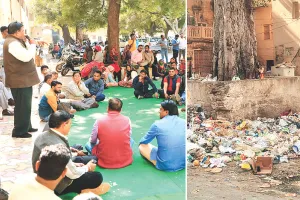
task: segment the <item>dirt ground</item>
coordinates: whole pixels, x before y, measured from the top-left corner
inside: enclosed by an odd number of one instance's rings
[[[233,162],[229,163],[228,166],[224,167],[222,173],[213,174],[210,172],[206,172],[204,168],[191,166],[188,167],[187,184],[187,195],[189,200],[197,200],[201,199],[206,200],[216,199],[257,200],[277,200],[282,199],[286,200],[291,199],[300,199],[300,159],[295,159],[293,160],[289,160],[289,163],[282,163],[274,165],[272,174],[267,176],[265,175],[255,175],[250,171],[245,171],[238,166]]]

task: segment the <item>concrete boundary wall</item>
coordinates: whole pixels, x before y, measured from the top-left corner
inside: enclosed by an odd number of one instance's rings
[[[258,80],[224,81],[226,82],[203,82],[196,80],[189,80],[187,85],[188,89],[187,95],[188,101],[188,105],[195,104],[200,104],[208,114],[215,118],[226,118],[231,120],[244,119],[254,119],[258,117],[270,117],[272,118],[280,116],[281,113],[290,109],[294,112],[300,112],[300,77],[289,77],[285,78],[277,78]]]

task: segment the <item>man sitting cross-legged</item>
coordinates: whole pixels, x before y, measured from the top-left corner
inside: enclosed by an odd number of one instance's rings
[[[121,100],[117,98],[109,99],[108,111],[107,115],[102,117],[95,122],[92,132],[90,140],[86,146],[87,151],[92,152],[92,154],[97,156],[98,160],[98,165],[104,168],[121,168],[130,165],[133,161],[132,155],[133,153],[131,147],[134,141],[131,138],[131,133],[132,131],[130,119],[120,113],[122,109],[123,104]]]
[[[61,104],[57,95],[60,93],[61,93],[62,83],[61,83],[57,81],[52,81],[51,84],[51,89],[41,98],[38,111],[39,111],[39,115],[41,119],[42,120],[46,122],[49,120],[50,115],[54,112],[58,110],[65,110],[69,112],[70,114],[74,114],[76,111],[76,110],[69,108],[71,107],[63,106],[67,104]]]
[[[135,97],[139,99],[146,98],[152,98],[153,96],[154,95],[157,99],[159,96],[158,91],[156,87],[152,81],[146,74],[147,73],[145,70],[141,70],[140,73],[140,75],[136,76],[133,80],[134,93]],[[150,84],[152,88],[152,90],[150,90],[148,89],[149,85]]]
[[[142,69],[145,68],[140,65],[142,64],[144,60],[143,59],[143,46],[141,45],[140,44],[136,50],[132,52],[131,59],[131,64],[138,72]]]
[[[58,200],[62,199],[55,195],[54,190],[61,181],[65,176],[67,172],[67,168],[66,167],[69,162],[70,158],[70,152],[65,145],[61,144],[57,144],[44,147],[41,151],[39,156],[37,160],[33,165],[37,175],[22,183],[15,186],[9,196],[9,200],[22,200],[26,199],[35,200],[40,200],[42,196],[44,200]],[[26,194],[26,198],[24,198],[24,194]]]
[[[180,94],[179,95],[180,90],[181,78],[177,75],[174,67],[171,67],[169,70],[169,75],[164,78],[163,83],[163,94],[160,95],[166,99],[167,99],[171,98],[172,100],[180,105],[182,104]]]
[[[92,160],[98,161],[96,160],[98,160],[96,156],[91,155],[87,155],[83,152],[83,148],[82,145],[78,144],[74,144],[74,145],[70,147],[70,149],[72,153],[72,161],[75,163],[81,163],[86,164]],[[49,123],[46,123],[46,124],[42,132],[48,131],[50,130]]]
[[[185,126],[186,128],[185,120],[178,117],[178,109],[175,103],[171,100],[167,100],[161,103],[160,112],[160,120],[156,121],[150,128],[148,132],[140,141],[139,149],[142,156],[151,162],[157,169],[165,171],[176,171],[181,170],[185,168],[185,157],[186,153],[185,148]],[[149,143],[156,137],[157,141],[158,147],[156,147]]]
[[[66,176],[60,182],[55,189],[56,194],[62,195],[68,193],[79,193],[92,192],[98,195],[104,194],[110,189],[110,185],[107,183],[103,183],[103,178],[101,172],[94,172],[96,165],[91,161],[85,165],[82,163],[74,163],[70,158],[67,165],[67,169]],[[34,171],[36,173],[35,164],[40,156],[42,149],[46,146],[57,144],[63,144],[66,148],[70,149],[68,140],[68,136],[71,126],[71,118],[70,114],[65,111],[57,111],[51,115],[49,119],[49,124],[50,130],[44,132],[39,135],[36,139],[34,143],[34,147],[32,157],[32,163]]]
[[[89,90],[89,92],[90,94],[95,96],[96,97],[95,99],[97,102],[102,101],[105,99],[105,95],[103,94],[104,88],[104,83],[102,79],[101,78],[101,72],[98,70],[97,69],[94,73],[92,78],[90,78],[84,82],[86,86]]]
[[[89,90],[85,85],[83,81],[81,80],[81,76],[79,72],[74,72],[73,75],[73,79],[68,85],[65,92],[67,100],[68,99],[78,100],[72,104],[74,108],[81,110],[83,110],[91,108],[96,108],[100,105],[95,101],[96,96],[92,96],[89,92]]]

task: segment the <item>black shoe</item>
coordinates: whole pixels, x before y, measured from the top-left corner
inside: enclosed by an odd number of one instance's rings
[[[13,112],[6,109],[2,111],[2,115],[7,116],[14,116],[14,113]]]
[[[37,132],[38,130],[39,129],[31,128],[27,131],[30,132]]]
[[[14,100],[10,98],[9,100],[8,98],[8,105],[13,106],[15,105],[15,101]]]
[[[12,137],[17,138],[30,138],[33,136],[31,135],[32,134],[26,133],[22,135],[12,135]]]

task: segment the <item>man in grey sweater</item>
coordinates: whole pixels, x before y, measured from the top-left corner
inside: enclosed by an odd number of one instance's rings
[[[96,165],[91,161],[85,165],[81,163],[74,163],[71,158],[67,166],[67,170],[66,177],[63,179],[61,181],[55,189],[55,192],[60,195],[73,192],[78,193],[92,192],[98,195],[104,194],[110,189],[110,185],[107,183],[103,183],[103,178],[101,172],[94,172]],[[49,119],[49,124],[50,130],[44,132],[38,136],[34,143],[34,146],[32,158],[32,164],[34,172],[36,173],[35,166],[36,161],[38,160],[42,149],[46,146],[57,144],[61,144],[65,145],[69,150],[70,148],[67,138],[71,125],[71,115],[65,111],[57,111],[51,115]]]

